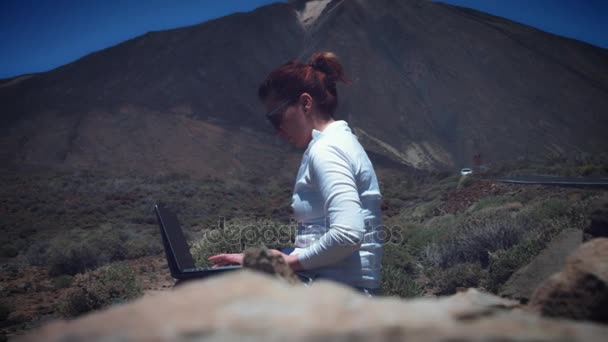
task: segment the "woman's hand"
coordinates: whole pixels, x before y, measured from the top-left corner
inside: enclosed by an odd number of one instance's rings
[[[231,265],[243,265],[243,253],[226,253],[224,254],[220,254],[209,257],[207,261],[214,263],[212,268]],[[303,268],[299,262],[298,256],[294,254],[290,255],[285,254],[278,250],[272,249],[270,251],[272,255],[279,256],[295,271],[301,270]]]
[[[293,254],[289,255],[282,252],[278,250],[272,249],[269,251],[274,255],[282,257],[286,264],[290,266],[294,271],[298,271],[302,269],[302,267],[299,261],[297,254]]]
[[[243,253],[231,253],[229,254],[220,254],[209,257],[207,260],[214,263],[212,267],[213,268],[224,266],[233,265],[243,265]]]

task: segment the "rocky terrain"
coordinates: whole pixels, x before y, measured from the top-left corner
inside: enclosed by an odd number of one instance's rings
[[[608,330],[608,326],[584,321],[608,322],[605,307],[608,296],[608,254],[608,239],[595,239],[579,248],[570,258],[563,272],[540,287],[530,307],[471,289],[446,298],[420,299],[405,301],[394,298],[368,298],[349,289],[332,283],[319,282],[307,288],[300,285],[292,286],[280,279],[245,271],[239,271],[207,280],[189,283],[169,292],[93,314],[74,321],[52,323],[27,336],[24,340],[125,340],[185,341],[194,339],[214,341],[243,339],[264,341],[297,340],[400,340],[411,339],[429,341],[603,341]],[[557,317],[562,319],[549,319],[542,316]]]
[[[281,183],[252,189],[246,185],[178,178],[116,178],[95,174],[57,174],[35,173],[27,176],[5,176],[0,207],[6,219],[3,223],[6,232],[0,241],[2,268],[0,279],[0,336],[18,336],[51,320],[74,317],[118,303],[128,302],[138,298],[162,295],[171,288],[172,283],[159,241],[158,230],[150,210],[150,199],[160,198],[178,213],[196,261],[203,266],[207,256],[220,252],[239,252],[243,244],[208,245],[201,238],[208,232],[217,232],[217,217],[226,216],[225,234],[232,234],[240,227],[255,225],[262,231],[290,229],[280,222],[289,222],[289,186]],[[385,245],[383,264],[383,291],[385,295],[410,298],[444,296],[473,287],[485,292],[504,295],[524,304],[530,302],[533,290],[552,274],[563,268],[567,257],[583,241],[602,236],[606,231],[607,199],[603,190],[505,184],[477,177],[419,178],[417,184],[410,178],[384,172],[381,177],[384,196],[383,218],[387,231],[395,235]],[[255,247],[258,241],[245,242]]]

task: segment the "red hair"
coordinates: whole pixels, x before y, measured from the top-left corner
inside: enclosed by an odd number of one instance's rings
[[[338,97],[336,84],[338,81],[347,82],[343,69],[336,55],[330,52],[316,52],[310,59],[310,63],[306,64],[299,61],[291,61],[279,67],[270,73],[266,79],[262,82],[259,88],[258,93],[259,99],[263,101],[270,97],[279,100],[285,100],[294,99],[303,93],[307,93],[311,95],[320,111],[332,116],[337,106]]]

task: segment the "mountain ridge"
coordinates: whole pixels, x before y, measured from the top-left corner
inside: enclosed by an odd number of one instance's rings
[[[270,4],[246,13],[240,13],[183,28],[148,33],[94,53],[52,71],[7,79],[0,85],[3,161],[14,163],[32,163],[79,168],[127,169],[131,172],[184,172],[196,175],[217,174],[202,158],[180,171],[175,151],[140,148],[153,138],[143,125],[146,115],[165,119],[160,126],[185,131],[179,124],[198,126],[199,135],[188,140],[168,133],[165,136],[192,153],[204,148],[203,156],[217,160],[214,167],[228,168],[231,175],[270,171],[263,164],[286,170],[293,166],[281,165],[281,152],[297,165],[298,150],[282,147],[263,118],[256,94],[258,84],[272,68],[294,58],[305,60],[315,51],[330,50],[338,54],[352,82],[339,88],[340,100],[337,117],[348,121],[355,131],[365,132],[362,142],[388,147],[375,150],[410,167],[435,170],[459,168],[470,164],[473,155],[481,153],[487,162],[560,154],[569,155],[604,153],[608,142],[603,131],[607,124],[603,111],[608,105],[608,51],[567,38],[563,38],[498,17],[450,5],[422,0],[400,1],[320,0]],[[79,129],[102,119],[111,124],[97,144],[90,144],[92,131]],[[223,154],[227,150],[240,150],[256,141],[258,154],[241,164],[238,156]],[[311,12],[312,21],[303,22],[298,12],[313,2],[320,6]],[[111,152],[118,141],[131,146],[125,150],[134,155],[120,157]],[[226,140],[201,128],[225,130],[234,140]],[[117,126],[122,114],[131,129],[128,133]],[[207,135],[218,138],[207,140],[203,147],[199,138]],[[195,121],[167,120],[176,115]],[[130,140],[120,137],[129,133],[139,138]],[[131,108],[126,117],[123,108]]]

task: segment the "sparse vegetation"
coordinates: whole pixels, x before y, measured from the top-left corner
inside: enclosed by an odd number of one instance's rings
[[[427,272],[428,276],[432,279],[431,282],[435,294],[442,295],[453,294],[460,288],[465,289],[471,287],[479,287],[487,273],[479,263],[471,262],[465,262],[463,263],[455,263],[452,267],[442,268],[430,268]]]
[[[459,287],[480,287],[496,292],[513,272],[524,265],[540,252],[552,238],[565,228],[573,228],[582,229],[586,223],[586,204],[582,202],[572,203],[566,199],[554,198],[529,201],[525,207],[519,202],[511,203],[503,196],[487,197],[473,206],[475,210],[468,210],[458,215],[441,215],[430,219],[407,233],[404,249],[409,249],[412,258],[419,260],[436,293],[441,294],[453,293]],[[388,265],[400,262],[389,255]]]
[[[128,226],[117,227],[110,224],[104,224],[97,229],[90,231],[75,229],[49,240],[35,243],[30,247],[27,253],[28,259],[32,265],[43,266],[49,266],[49,276],[55,276],[63,274],[74,275],[100,266],[112,261],[131,259],[161,252],[162,248],[158,239],[146,234],[140,234],[138,238]]]
[[[142,294],[142,289],[136,281],[133,271],[128,265],[120,264],[115,264],[103,267],[95,271],[77,275],[74,279],[74,284],[65,295],[59,310],[62,314],[69,317],[95,310],[114,304],[121,303],[136,298]]]
[[[411,276],[411,273],[405,272],[403,268],[390,265],[382,268],[382,276],[383,280],[381,289],[383,294],[399,296],[404,298],[417,297],[421,296],[424,292],[424,288],[416,282],[416,278]]]
[[[291,246],[296,226],[289,225],[291,185],[274,180],[258,181],[255,186],[242,181],[200,180],[174,175],[153,178],[127,177],[116,178],[88,172],[68,174],[42,172],[31,174],[4,173],[0,190],[0,210],[3,214],[0,256],[8,261],[2,265],[2,273],[13,280],[24,276],[26,266],[35,264],[41,273],[48,271],[46,283],[25,279],[5,287],[7,293],[18,286],[19,296],[29,296],[46,289],[63,293],[60,312],[70,317],[139,296],[142,290],[133,273],[140,272],[143,283],[163,281],[165,269],[140,264],[134,270],[120,261],[162,254],[162,248],[155,219],[151,209],[155,200],[160,199],[179,216],[197,265],[208,266],[207,257],[220,252],[239,252],[248,247],[263,245],[278,249]],[[496,293],[510,276],[546,247],[550,240],[565,228],[580,228],[586,225],[587,207],[602,191],[518,186],[492,186],[475,175],[466,177],[466,181],[458,175],[445,174],[404,176],[394,173],[380,177],[384,197],[383,220],[391,239],[385,244],[382,265],[382,290],[385,295],[415,297],[424,294],[449,294],[472,285]],[[593,161],[585,160],[568,166],[555,163],[545,167],[545,174],[606,174],[608,169]],[[524,173],[543,166],[522,163],[516,168],[509,165],[493,169],[491,176]],[[0,313],[13,311],[16,304],[9,296]]]
[[[544,159],[523,159],[518,161],[502,163],[491,171],[491,174],[512,175],[522,175],[531,174],[578,177],[585,176],[601,176],[605,177],[608,173],[608,153],[602,153],[598,154],[582,153],[567,156],[554,151],[547,153]]]

